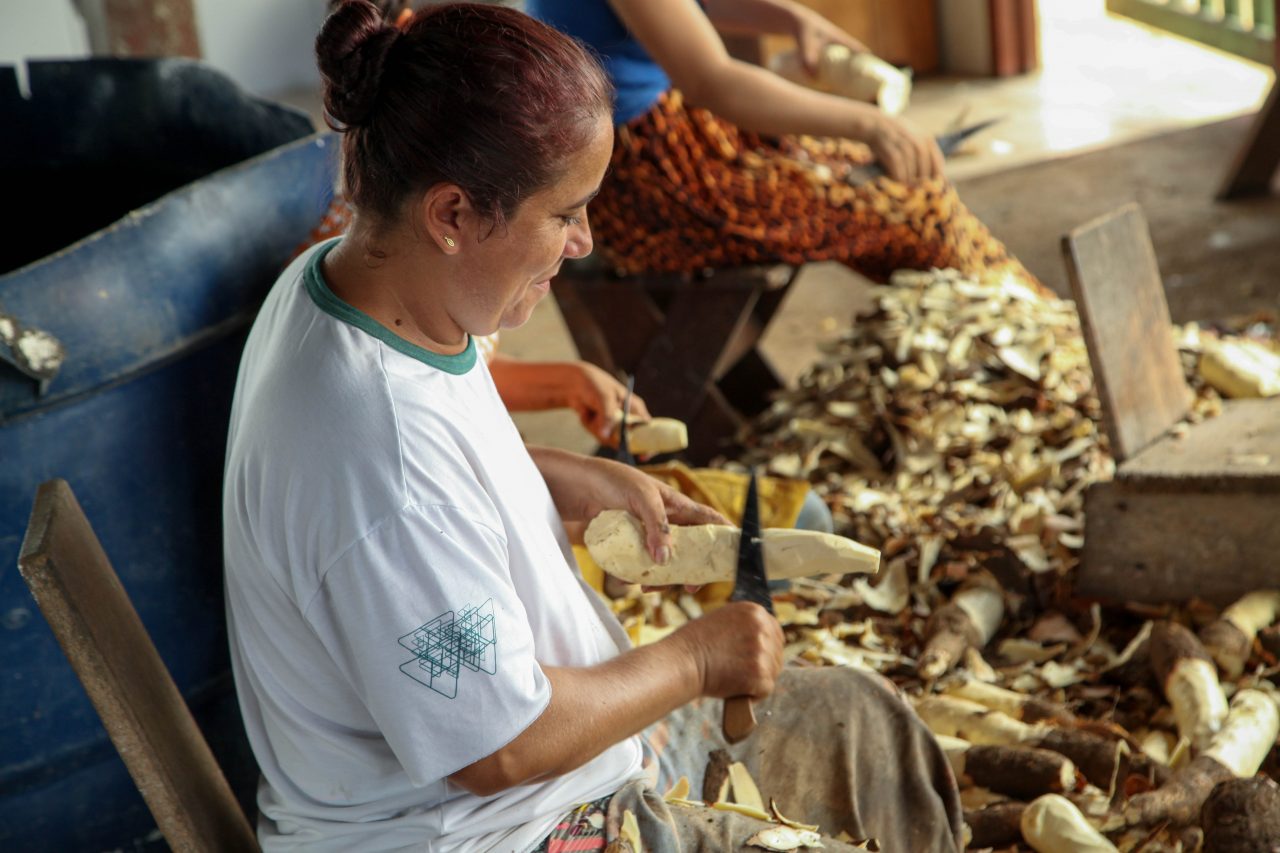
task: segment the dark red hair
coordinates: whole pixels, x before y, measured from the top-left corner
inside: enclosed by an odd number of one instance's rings
[[[498,224],[510,216],[524,199],[555,181],[568,157],[589,142],[599,117],[610,114],[612,93],[609,82],[595,59],[575,40],[516,10],[467,2],[428,7],[416,13],[402,30],[386,23],[377,7],[367,0],[347,0],[327,18],[316,40],[317,61],[325,83],[325,108],[330,126],[344,133],[344,170],[347,196],[358,211],[370,213],[385,223],[399,218],[405,200],[440,182],[457,183],[467,194],[475,208]]]

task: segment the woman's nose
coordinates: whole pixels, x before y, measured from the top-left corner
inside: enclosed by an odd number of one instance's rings
[[[566,241],[564,256],[573,259],[585,258],[593,251],[593,241],[587,216],[585,211],[580,222],[570,228],[570,232]]]

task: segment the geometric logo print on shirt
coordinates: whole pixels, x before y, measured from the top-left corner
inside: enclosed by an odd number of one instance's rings
[[[477,606],[467,606],[456,616],[453,610],[448,611],[398,639],[399,644],[416,656],[399,667],[403,673],[449,699],[456,698],[461,667],[491,675],[496,674],[496,631],[492,598]]]

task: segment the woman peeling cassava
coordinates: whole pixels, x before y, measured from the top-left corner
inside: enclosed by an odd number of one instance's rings
[[[347,235],[304,252],[281,276],[259,314],[244,353],[232,416],[224,492],[226,579],[233,664],[248,733],[261,769],[259,836],[266,850],[602,850],[627,818],[652,851],[734,850],[766,824],[736,813],[665,804],[657,791],[682,774],[699,790],[709,751],[727,746],[719,735],[720,696],[757,698],[760,727],[730,750],[786,815],[902,851],[955,851],[960,827],[959,798],[944,755],[911,710],[878,678],[851,670],[782,671],[782,633],[776,621],[754,603],[731,603],[638,650],[574,569],[560,519],[585,520],[606,509],[627,509],[644,521],[647,548],[660,562],[669,546],[669,524],[715,522],[716,514],[619,463],[522,445],[473,339],[525,323],[563,261],[591,252],[586,206],[600,186],[612,150],[611,91],[601,70],[580,45],[516,11],[469,4],[435,6],[415,14],[402,29],[385,26],[372,3],[354,0],[337,8],[316,39],[328,114],[344,133],[344,175],[356,216]],[[828,851],[853,849],[828,836]]]

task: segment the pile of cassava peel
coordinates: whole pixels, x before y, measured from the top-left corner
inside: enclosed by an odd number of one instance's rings
[[[775,475],[806,478],[832,508],[838,532],[883,552],[879,579],[820,577],[795,581],[774,600],[789,641],[788,657],[803,665],[845,665],[875,669],[899,684],[947,751],[960,779],[973,850],[1108,851],[1269,850],[1280,843],[1280,712],[1280,581],[1221,611],[1200,600],[1165,606],[1077,600],[1070,585],[1083,541],[1083,492],[1089,484],[1114,474],[1075,306],[1008,280],[977,281],[949,271],[900,273],[876,292],[876,309],[825,350],[824,356],[745,431],[727,467],[757,466]],[[1212,418],[1222,403],[1205,356],[1230,343],[1276,354],[1275,319],[1259,316],[1217,331],[1186,326],[1174,331],[1196,399],[1189,419]],[[633,586],[613,607],[638,642],[651,641],[717,604],[724,591],[645,593]],[[770,781],[756,780],[766,803]]]

